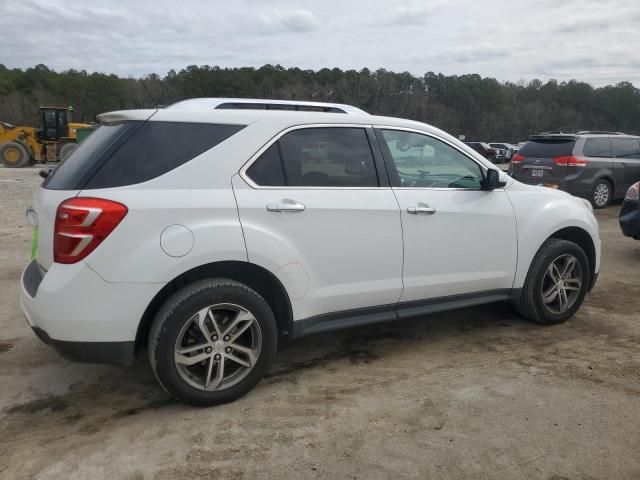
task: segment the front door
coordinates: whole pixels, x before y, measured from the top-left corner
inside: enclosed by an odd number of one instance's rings
[[[286,133],[268,147],[233,180],[249,261],[262,266],[276,275],[286,288],[291,300],[295,321],[323,314],[367,307],[389,305],[393,308],[402,291],[402,236],[398,204],[386,178],[381,183],[381,164],[377,168],[365,127],[299,127]]]
[[[404,240],[403,292],[401,302],[431,299],[463,294],[506,293],[513,286],[517,256],[517,244],[515,215],[506,193],[502,188],[491,191],[481,190],[482,168],[480,164],[452,145],[431,135],[410,131],[380,128],[377,132],[389,169],[394,192],[400,205]]]

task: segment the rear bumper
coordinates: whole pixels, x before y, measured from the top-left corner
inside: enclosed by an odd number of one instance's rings
[[[633,202],[625,200],[620,212],[619,221],[622,232],[625,236],[640,240],[640,208],[637,202]]]
[[[138,326],[146,308],[164,284],[107,283],[83,262],[71,265],[52,264],[48,272],[44,272],[34,260],[23,272],[21,280],[21,305],[27,321],[38,337],[69,359],[83,362],[128,365],[134,361],[134,347]]]
[[[135,342],[74,342],[55,340],[50,338],[47,332],[38,327],[32,327],[36,336],[46,344],[54,348],[62,357],[75,362],[108,364],[120,366],[130,366],[134,363],[135,355]]]

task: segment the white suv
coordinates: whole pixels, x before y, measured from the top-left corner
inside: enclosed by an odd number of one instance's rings
[[[39,337],[71,360],[129,365],[145,344],[158,381],[172,396],[193,405],[211,405],[236,399],[256,385],[274,359],[279,335],[294,337],[353,326],[400,319],[495,301],[512,300],[523,315],[542,324],[560,323],[573,315],[596,280],[600,261],[599,227],[589,203],[560,191],[517,183],[457,139],[431,126],[413,121],[374,116],[330,105],[303,105],[292,112],[260,107],[274,104],[255,100],[251,106],[216,108],[203,101],[161,110],[134,110],[102,114],[100,127],[46,179],[37,192],[29,214],[34,224],[34,259],[22,274],[22,305],[28,321]]]

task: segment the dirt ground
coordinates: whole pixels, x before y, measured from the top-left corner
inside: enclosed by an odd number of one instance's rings
[[[561,326],[541,327],[521,319],[508,304],[495,304],[412,320],[315,336],[281,345],[276,365],[258,388],[238,402],[214,408],[196,409],[172,402],[157,384],[144,357],[131,369],[69,363],[34,337],[21,314],[18,297],[20,272],[29,259],[31,229],[23,214],[38,183],[37,169],[0,170],[0,411],[0,479],[153,479],[196,478],[235,479],[247,478],[346,479],[425,478],[524,479],[639,479],[640,471],[640,242],[623,237],[617,224],[618,204],[598,213],[603,241],[603,266],[597,285],[576,317]]]

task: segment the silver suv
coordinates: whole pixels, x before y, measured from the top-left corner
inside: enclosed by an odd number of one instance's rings
[[[590,201],[595,208],[604,208],[614,199],[623,198],[629,187],[640,179],[640,137],[617,132],[583,131],[575,134],[560,133],[547,133],[531,136],[529,141],[512,157],[511,173],[514,178],[523,183],[557,188]]]

